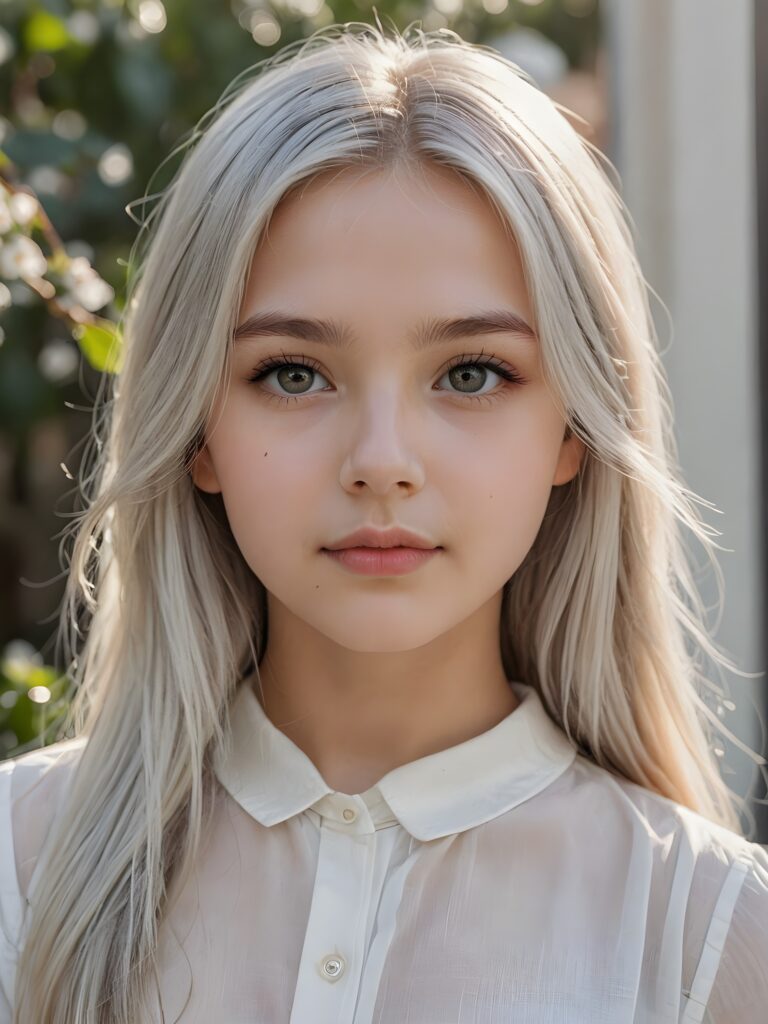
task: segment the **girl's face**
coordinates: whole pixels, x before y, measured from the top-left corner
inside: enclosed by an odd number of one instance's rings
[[[307,324],[259,332],[236,331],[230,385],[218,398],[205,446],[193,469],[193,480],[203,491],[221,492],[233,534],[246,561],[268,591],[270,632],[276,616],[296,617],[334,643],[354,651],[404,651],[420,647],[466,621],[479,610],[497,599],[535,540],[553,487],[574,477],[585,449],[575,436],[564,441],[565,424],[542,378],[538,341],[524,326],[534,323],[519,254],[486,200],[452,172],[433,166],[419,176],[407,172],[331,171],[279,205],[253,259],[237,324],[265,314],[334,324],[335,343],[323,342]],[[349,570],[322,550],[362,526],[408,528],[442,549],[414,571],[398,575],[360,575]],[[424,338],[430,324],[490,314],[507,319],[506,329],[484,330],[479,322],[429,342]]]

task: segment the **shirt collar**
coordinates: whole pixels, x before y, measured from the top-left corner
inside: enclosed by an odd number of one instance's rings
[[[370,811],[387,812],[389,821],[398,821],[414,838],[424,841],[460,832],[495,818],[542,791],[568,768],[578,752],[561,729],[548,715],[535,688],[515,680],[510,684],[521,703],[489,731],[391,770],[362,795]],[[214,755],[214,770],[221,784],[247,813],[265,826],[275,825],[317,804],[328,806],[327,796],[335,794],[307,755],[269,720],[252,688],[253,675],[240,682],[230,711],[231,743]]]

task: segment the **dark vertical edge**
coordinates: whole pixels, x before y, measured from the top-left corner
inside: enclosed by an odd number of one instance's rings
[[[759,621],[763,623],[761,632],[760,671],[764,670],[768,653],[766,638],[768,634],[768,546],[765,535],[768,524],[768,395],[768,1],[754,0],[753,9],[754,27],[756,195],[757,245],[757,314],[759,428],[760,506],[758,521],[759,550],[756,554],[761,568],[761,605]],[[757,842],[768,843],[768,805],[754,804],[757,829]],[[768,680],[763,677],[759,707],[763,725],[768,725]],[[768,736],[764,736],[763,756],[768,758]],[[757,799],[768,796],[759,785],[755,792]],[[762,730],[768,735],[768,727]]]

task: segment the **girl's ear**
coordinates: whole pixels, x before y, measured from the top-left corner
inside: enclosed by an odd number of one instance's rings
[[[200,450],[193,463],[191,469],[191,474],[194,484],[200,489],[209,493],[217,493],[222,490],[207,445]]]
[[[572,434],[570,428],[566,428],[565,435],[561,446],[560,453],[553,481],[553,486],[565,484],[575,477],[579,470],[586,452],[586,446],[578,437]]]

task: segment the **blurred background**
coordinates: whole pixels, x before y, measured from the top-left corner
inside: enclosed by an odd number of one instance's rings
[[[55,740],[66,698],[54,631],[65,578],[60,535],[78,504],[75,480],[100,375],[119,369],[119,315],[123,307],[128,259],[142,216],[141,198],[164,189],[180,162],[173,152],[236,75],[287,44],[328,24],[351,21],[452,29],[467,40],[490,45],[525,69],[542,89],[577,115],[573,125],[613,161],[633,220],[642,265],[655,294],[653,309],[672,388],[680,459],[690,488],[713,505],[700,510],[715,531],[726,592],[722,607],[701,551],[690,551],[715,637],[744,674],[718,679],[730,697],[717,710],[728,733],[716,749],[728,785],[749,803],[756,840],[767,844],[766,771],[745,748],[767,755],[768,684],[764,678],[768,557],[763,540],[768,472],[768,423],[761,401],[768,379],[768,0],[381,0],[375,6],[354,0],[0,0],[0,759]]]

